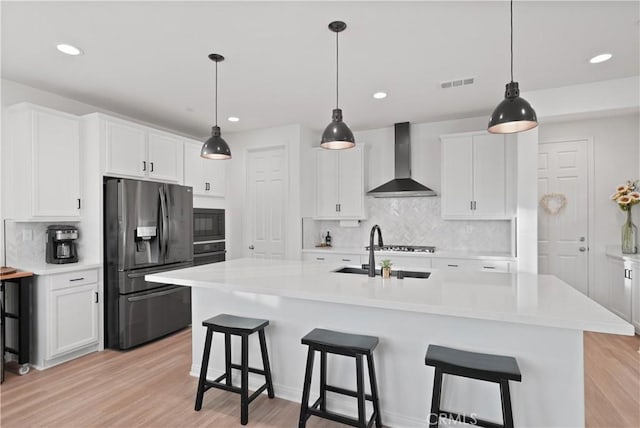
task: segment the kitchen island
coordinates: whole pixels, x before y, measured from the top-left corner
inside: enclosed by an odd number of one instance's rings
[[[632,326],[555,277],[544,275],[477,272],[445,272],[432,269],[430,278],[387,279],[334,272],[340,265],[332,266],[322,263],[281,260],[238,259],[226,262],[147,275],[149,281],[192,287],[192,315],[193,335],[191,376],[197,376],[200,368],[205,332],[201,321],[220,313],[269,319],[270,325],[266,331],[276,396],[298,402],[301,396],[307,348],[300,344],[301,337],[315,327],[379,336],[380,343],[375,353],[383,421],[386,426],[409,427],[425,426],[428,415],[434,369],[423,364],[428,344],[448,346],[464,350],[513,356],[517,358],[522,374],[522,383],[511,383],[515,426],[555,427],[584,426],[583,331],[633,335]],[[441,407],[501,422],[499,389],[496,384],[445,376]],[[328,383],[352,389],[355,384],[355,371],[352,359],[329,358]],[[224,372],[223,339],[215,337],[208,377],[213,378]],[[329,409],[355,414],[353,399],[329,395]],[[250,365],[260,368],[260,355],[256,337],[250,343]],[[316,375],[312,389],[312,402],[318,389]],[[234,341],[234,356],[239,357],[239,342]]]

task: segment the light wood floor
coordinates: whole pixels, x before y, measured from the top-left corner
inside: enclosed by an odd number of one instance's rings
[[[8,370],[0,394],[0,424],[3,428],[40,426],[45,427],[239,427],[239,396],[216,390],[207,391],[201,412],[193,411],[196,379],[187,375],[191,360],[191,331],[187,329],[164,340],[125,353],[108,350],[87,356],[42,372],[34,370],[22,378]],[[586,420],[588,428],[605,427],[640,427],[640,419],[640,337],[613,336],[587,333],[585,337],[585,368]],[[279,399],[269,400],[263,395],[250,404],[249,427],[296,427],[299,409],[298,404]],[[308,428],[337,428],[337,424],[311,417]]]

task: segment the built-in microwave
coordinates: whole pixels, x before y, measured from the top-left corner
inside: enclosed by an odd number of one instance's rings
[[[221,241],[225,239],[225,209],[215,209],[193,208],[193,236],[194,242],[213,241]]]

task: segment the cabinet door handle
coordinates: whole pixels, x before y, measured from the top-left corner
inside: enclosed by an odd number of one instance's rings
[[[143,169],[141,170],[146,171],[146,161],[141,162],[143,163]]]
[[[456,264],[449,264],[446,266],[451,267],[460,267]]]
[[[79,197],[77,200],[77,209],[81,209],[81,200]]]
[[[94,292],[95,294],[95,303],[99,303],[99,294],[98,292]]]
[[[154,172],[154,162],[150,162],[150,172]]]
[[[316,257],[316,260],[325,260],[325,258],[321,257]]]
[[[81,278],[74,278],[69,280],[69,282],[73,282],[80,281],[86,279],[83,277],[79,277]]]
[[[624,278],[627,279],[628,279],[628,269],[625,268],[624,271]]]
[[[335,207],[335,211],[338,212],[338,204],[336,204]]]
[[[353,261],[350,259],[344,259],[343,257],[342,261],[349,262]]]
[[[632,276],[632,270],[630,269],[628,269],[628,279],[631,279],[629,280],[633,279]]]
[[[484,269],[496,269],[496,267],[492,266],[483,266]]]
[[[338,204],[338,212],[342,211],[341,210],[341,204]]]

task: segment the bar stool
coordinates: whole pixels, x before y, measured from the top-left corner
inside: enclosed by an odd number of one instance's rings
[[[265,338],[264,328],[269,324],[268,320],[248,318],[225,314],[220,314],[203,322],[203,326],[207,327],[206,339],[196,398],[195,410],[199,411],[202,407],[203,395],[209,388],[216,388],[240,394],[241,398],[241,424],[246,425],[248,421],[248,405],[266,389],[270,398],[274,398],[274,393],[268,356]],[[225,373],[212,381],[206,379],[212,340],[214,332],[225,333]],[[263,365],[263,370],[249,367],[248,360],[248,336],[258,331]],[[233,364],[231,356],[231,335],[241,336],[241,365]],[[258,388],[252,395],[248,394],[248,372],[265,376],[265,384]],[[241,370],[241,384],[240,388],[232,385],[231,369]]]
[[[313,415],[355,427],[372,427],[374,420],[376,427],[382,428],[376,377],[373,356],[373,351],[378,343],[378,337],[343,333],[324,329],[315,329],[302,338],[302,345],[308,345],[308,352],[299,424],[299,428],[304,428],[309,417]],[[356,362],[357,391],[353,391],[327,384],[327,353],[354,357]],[[352,418],[336,413],[327,410],[326,405],[326,391],[358,398],[358,419]],[[320,369],[320,397],[313,405],[309,407],[309,399],[315,351],[320,351],[321,360]],[[363,366],[363,356],[366,356],[370,382],[371,394],[366,394],[365,390]],[[373,412],[368,422],[365,412],[365,400],[373,401]]]
[[[433,345],[428,346],[424,364],[435,367],[435,372],[431,408],[431,413],[429,417],[429,428],[438,428],[440,417],[483,427],[494,428],[499,427],[514,428],[509,385],[509,380],[521,382],[521,374],[516,359],[512,357],[463,351],[451,348]],[[447,374],[496,383],[500,386],[503,421],[502,425],[477,418],[473,419],[453,412],[441,409],[440,405],[443,374]]]

